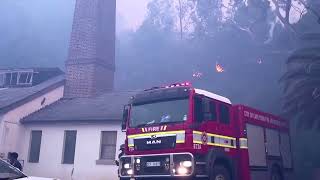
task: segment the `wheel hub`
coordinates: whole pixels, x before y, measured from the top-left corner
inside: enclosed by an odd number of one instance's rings
[[[273,174],[271,179],[274,180],[280,180],[280,176],[278,174],[274,174],[274,176]]]
[[[216,176],[215,179],[216,180],[225,180],[225,177],[222,175],[220,174]]]

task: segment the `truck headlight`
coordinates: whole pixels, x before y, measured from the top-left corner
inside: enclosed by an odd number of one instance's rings
[[[140,159],[136,159],[136,163],[138,164],[142,161]]]
[[[130,167],[130,165],[131,164],[128,163],[124,164],[124,168],[127,169],[131,168]]]
[[[181,164],[182,166],[188,168],[192,166],[192,162],[190,161],[182,161]]]
[[[127,174],[130,175],[134,174],[133,173],[133,171],[134,170],[131,169],[127,170]]]
[[[177,169],[177,173],[180,175],[184,175],[188,173],[188,169],[184,167],[180,167]]]
[[[184,176],[191,175],[193,172],[194,167],[193,166],[193,158],[191,154],[186,153],[183,153],[179,154],[174,154],[173,158],[174,164],[175,173],[174,171],[173,173],[180,176]]]

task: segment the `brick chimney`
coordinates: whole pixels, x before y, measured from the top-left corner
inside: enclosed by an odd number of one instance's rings
[[[66,83],[64,95],[67,98],[84,97],[88,97],[113,90],[115,66],[115,30],[116,8],[116,0],[76,0],[72,30],[69,46],[69,51],[68,58],[66,62]]]

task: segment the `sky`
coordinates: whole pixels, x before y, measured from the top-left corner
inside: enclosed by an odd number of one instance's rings
[[[18,16],[23,16],[25,13],[33,22],[28,22],[29,24],[35,22],[44,21],[48,18],[53,20],[58,12],[56,10],[63,11],[61,17],[65,17],[62,15],[72,15],[74,7],[75,0],[0,0],[0,23],[7,21],[13,21],[9,18],[17,17],[15,18],[24,18]],[[142,23],[147,13],[147,5],[150,0],[116,0],[117,4],[117,16],[121,21],[121,29],[133,30],[137,29]]]
[[[117,11],[118,15],[120,15],[124,22],[122,23],[123,27],[122,28],[133,30],[135,30],[140,26],[144,19],[146,15],[147,11],[147,5],[150,0],[117,0]]]

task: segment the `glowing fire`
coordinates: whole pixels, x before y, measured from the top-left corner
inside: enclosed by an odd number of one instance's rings
[[[224,67],[223,69],[222,65],[218,64],[218,62],[216,62],[216,70],[219,74],[220,73],[224,72]]]

